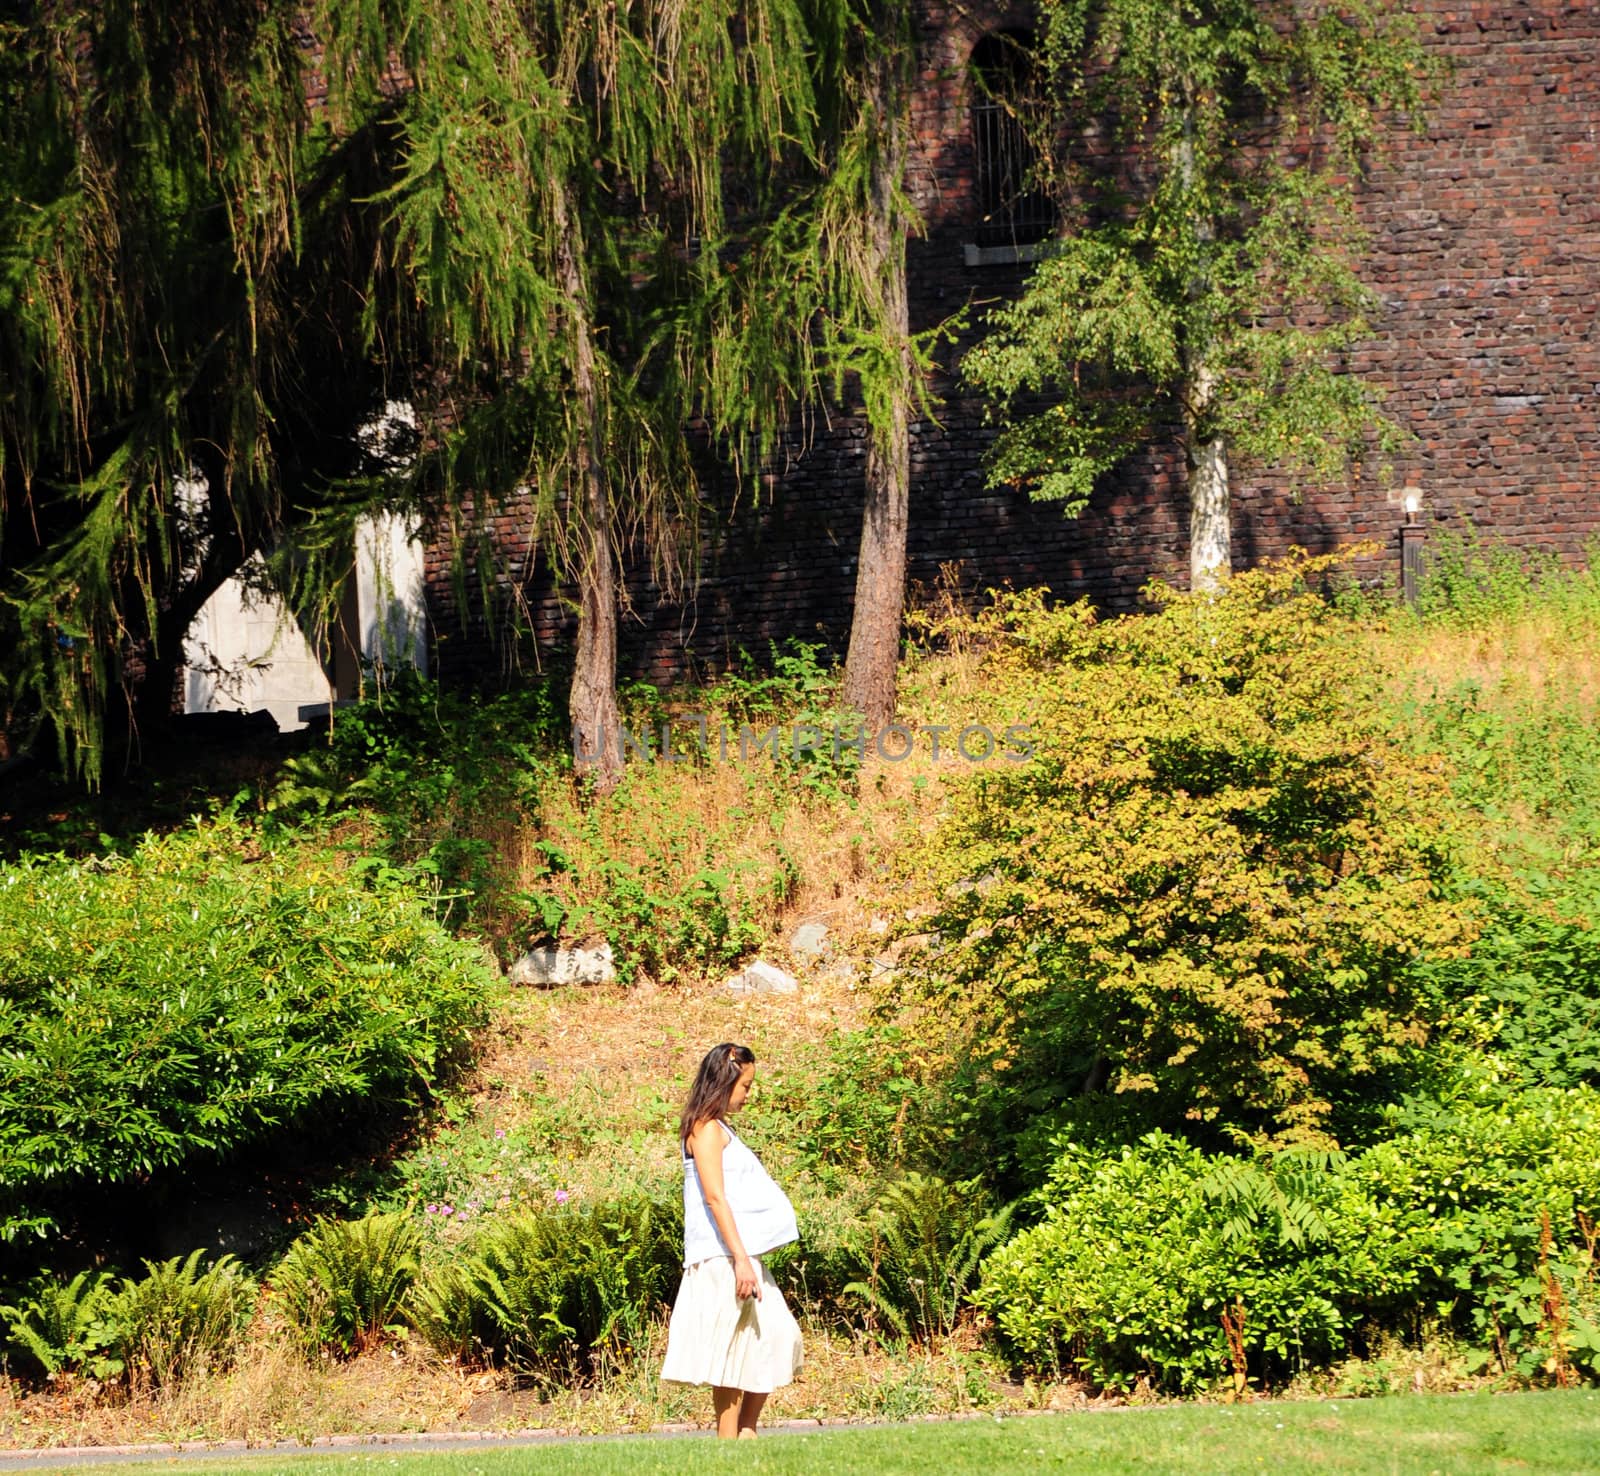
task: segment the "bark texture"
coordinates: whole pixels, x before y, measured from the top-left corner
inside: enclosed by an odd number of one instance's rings
[[[882,141],[874,160],[870,184],[869,271],[874,271],[882,291],[882,323],[899,353],[898,389],[891,397],[884,424],[873,424],[866,462],[864,511],[843,694],[845,705],[861,713],[870,729],[892,723],[896,709],[900,633],[904,612],[910,479],[909,422],[913,366],[910,348],[906,274],[906,227],[898,208],[910,126],[896,57],[886,56],[878,62],[874,88],[878,116],[883,122]]]
[[[569,701],[575,754],[582,772],[591,774],[602,793],[614,788],[622,773],[616,685],[617,637],[617,593],[608,474],[604,459],[603,413],[592,336],[592,312],[581,264],[583,245],[578,224],[559,181],[551,189],[557,239],[557,261],[571,326],[574,411],[583,420],[584,432],[577,440],[577,485],[573,503],[579,609],[574,676]]]

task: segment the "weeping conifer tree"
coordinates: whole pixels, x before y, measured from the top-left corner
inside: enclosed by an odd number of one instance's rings
[[[387,103],[380,77],[334,75],[318,122],[307,105],[306,42],[300,7],[231,0],[151,0],[147,5],[25,8],[0,21],[0,582],[0,759],[53,730],[63,758],[96,780],[108,728],[117,739],[161,723],[169,709],[183,633],[207,597],[253,553],[332,501],[364,467],[354,429],[384,393],[382,366],[362,351],[362,313],[387,276],[375,254],[378,216],[358,203],[377,185]]]
[[[603,788],[620,773],[615,678],[620,551],[643,546],[664,588],[692,569],[700,499],[682,428],[696,417],[707,424],[737,469],[764,455],[835,362],[861,313],[859,287],[833,263],[828,219],[840,196],[819,160],[816,34],[836,22],[832,11],[781,0],[657,0],[627,8],[590,0],[512,7],[486,0],[446,5],[414,0],[399,180],[390,192],[397,263],[415,282],[436,351],[483,391],[445,458],[447,474],[482,491],[532,488],[536,535],[578,596],[577,658],[570,704],[575,750]]]
[[[853,81],[862,17],[844,0],[660,0],[621,9],[597,0],[331,0],[305,7],[164,2],[124,14],[112,7],[15,24],[0,75],[6,103],[0,337],[24,373],[0,389],[5,484],[4,609],[17,653],[4,668],[11,711],[48,720],[93,778],[109,697],[154,717],[166,709],[182,634],[206,597],[251,554],[296,534],[303,602],[349,565],[314,553],[347,548],[353,517],[372,506],[425,506],[449,526],[464,505],[531,488],[532,537],[578,594],[573,736],[603,785],[618,775],[615,673],[620,551],[642,546],[668,590],[692,570],[702,507],[682,428],[695,417],[708,424],[736,471],[763,455],[823,383],[856,373],[877,427],[904,383],[904,335],[871,265],[874,117]],[[404,467],[364,462],[358,427],[387,396],[417,396],[425,453]],[[208,487],[197,512],[180,491]],[[320,77],[326,104],[306,104]]]
[[[859,376],[869,427],[862,531],[843,696],[874,730],[893,721],[906,572],[910,479],[910,420],[914,404],[925,399],[925,351],[911,337],[906,274],[906,239],[921,223],[905,191],[905,173],[910,140],[910,99],[916,51],[908,5],[902,0],[878,0],[852,12],[849,52],[856,60],[844,69],[842,157],[856,156],[855,167],[839,174],[857,180],[858,196],[836,218],[864,318],[850,365]]]

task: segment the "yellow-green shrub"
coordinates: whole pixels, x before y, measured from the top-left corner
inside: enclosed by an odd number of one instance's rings
[[[1428,1035],[1425,998],[1410,966],[1423,950],[1448,954],[1470,933],[1466,919],[1446,897],[1447,838],[1437,823],[1442,781],[1386,735],[1357,646],[1308,584],[1329,562],[1312,560],[1237,575],[1219,599],[1156,587],[1161,613],[1096,624],[1084,608],[1048,609],[1038,591],[1002,599],[969,631],[985,642],[997,709],[988,725],[1031,722],[1032,762],[989,766],[962,789],[928,859],[946,903],[932,923],[947,945],[922,968],[910,994],[935,1007],[941,1033],[963,1020],[962,1044],[976,1065],[967,1084],[967,1121],[984,1132],[1014,1130],[1101,1084],[1147,1125],[1198,1121],[1281,1137],[1320,1137],[1336,1127],[1336,1103],[1405,1059]]]

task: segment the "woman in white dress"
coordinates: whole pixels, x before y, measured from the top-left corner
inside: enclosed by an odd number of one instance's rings
[[[761,1410],[770,1392],[791,1382],[803,1363],[800,1329],[760,1257],[799,1238],[791,1202],[725,1120],[742,1109],[755,1074],[755,1054],[745,1046],[723,1042],[703,1058],[680,1119],[679,1133],[684,1165],[685,1254],[682,1283],[672,1311],[663,1380],[711,1387],[719,1438],[754,1437]]]

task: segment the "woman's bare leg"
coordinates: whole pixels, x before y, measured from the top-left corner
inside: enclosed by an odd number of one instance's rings
[[[737,1421],[738,1433],[739,1437],[754,1437],[756,1433],[756,1426],[762,1409],[768,1397],[766,1393],[745,1392],[741,1400]]]
[[[743,1400],[750,1397],[737,1388],[714,1386],[712,1391],[718,1438],[735,1438],[739,1433]]]

